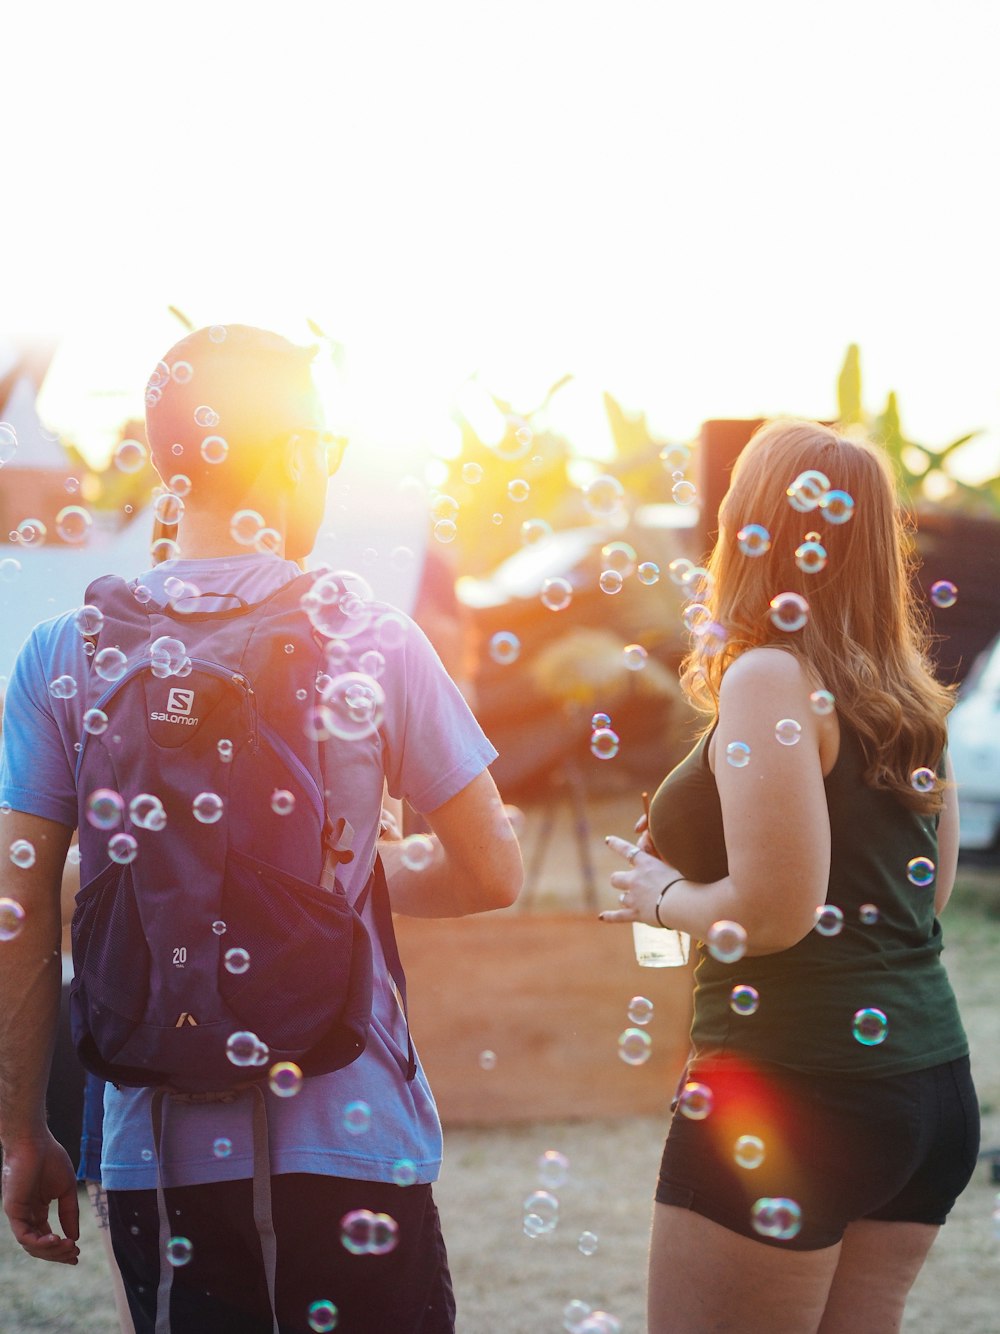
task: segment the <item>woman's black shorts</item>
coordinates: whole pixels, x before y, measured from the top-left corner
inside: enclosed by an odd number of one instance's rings
[[[655,1197],[658,1202],[690,1209],[754,1240],[798,1250],[817,1250],[839,1242],[848,1223],[860,1219],[941,1224],[974,1172],[979,1146],[979,1110],[967,1056],[922,1071],[875,1079],[807,1075],[757,1064],[729,1055],[694,1061],[680,1082],[702,1084],[711,1094],[676,1098]],[[755,1206],[760,1199],[792,1200],[799,1210],[770,1212]],[[762,1235],[760,1226],[783,1230]],[[687,1104],[695,1117],[683,1114]]]

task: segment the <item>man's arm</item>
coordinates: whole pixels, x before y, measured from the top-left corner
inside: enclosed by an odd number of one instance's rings
[[[72,832],[68,826],[30,814],[13,812],[0,818],[0,896],[14,900],[24,910],[23,925],[14,937],[0,940],[0,1140],[3,1146],[3,1204],[16,1240],[32,1257],[76,1265],[78,1255],[79,1217],[75,1172],[68,1156],[47,1128],[44,1102],[58,1018],[61,983],[61,932],[60,893],[62,873]],[[34,847],[35,863],[27,868],[15,867],[6,853],[17,839],[25,839]],[[48,1222],[49,1205],[56,1200],[64,1238],[53,1235]]]
[[[406,841],[382,841],[378,847],[384,864],[393,910],[410,916],[452,917],[507,907],[515,903],[523,882],[523,870],[519,845],[491,775],[486,769],[452,798],[425,816],[433,830],[434,855],[428,867],[414,871],[405,865]]]

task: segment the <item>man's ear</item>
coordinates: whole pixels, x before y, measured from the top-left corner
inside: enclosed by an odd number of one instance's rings
[[[332,476],[339,471],[348,442],[347,437],[331,435],[327,437],[326,452],[328,475]]]
[[[306,438],[294,432],[286,438],[281,451],[281,460],[282,470],[293,486],[297,486],[302,480],[305,473],[305,467],[302,452],[307,446]]]

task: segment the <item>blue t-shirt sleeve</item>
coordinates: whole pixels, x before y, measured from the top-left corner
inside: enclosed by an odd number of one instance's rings
[[[75,828],[77,823],[77,805],[74,775],[61,729],[52,708],[41,637],[52,622],[43,627],[36,627],[20,650],[11,674],[4,701],[2,745],[0,749],[0,800],[16,810],[48,819]]]
[[[389,731],[384,761],[389,794],[403,798],[421,815],[434,811],[464,788],[496,759],[498,754],[481,729],[459,689],[445,671],[435,650],[417,624],[410,622],[406,636],[402,685],[404,696],[394,714],[398,720],[397,729]]]

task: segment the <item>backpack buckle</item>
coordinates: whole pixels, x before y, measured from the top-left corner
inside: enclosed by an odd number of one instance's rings
[[[354,828],[345,817],[340,817],[333,823],[327,815],[324,825],[323,834],[323,845],[330,859],[337,864],[352,862],[354,854],[351,846],[354,838]]]

